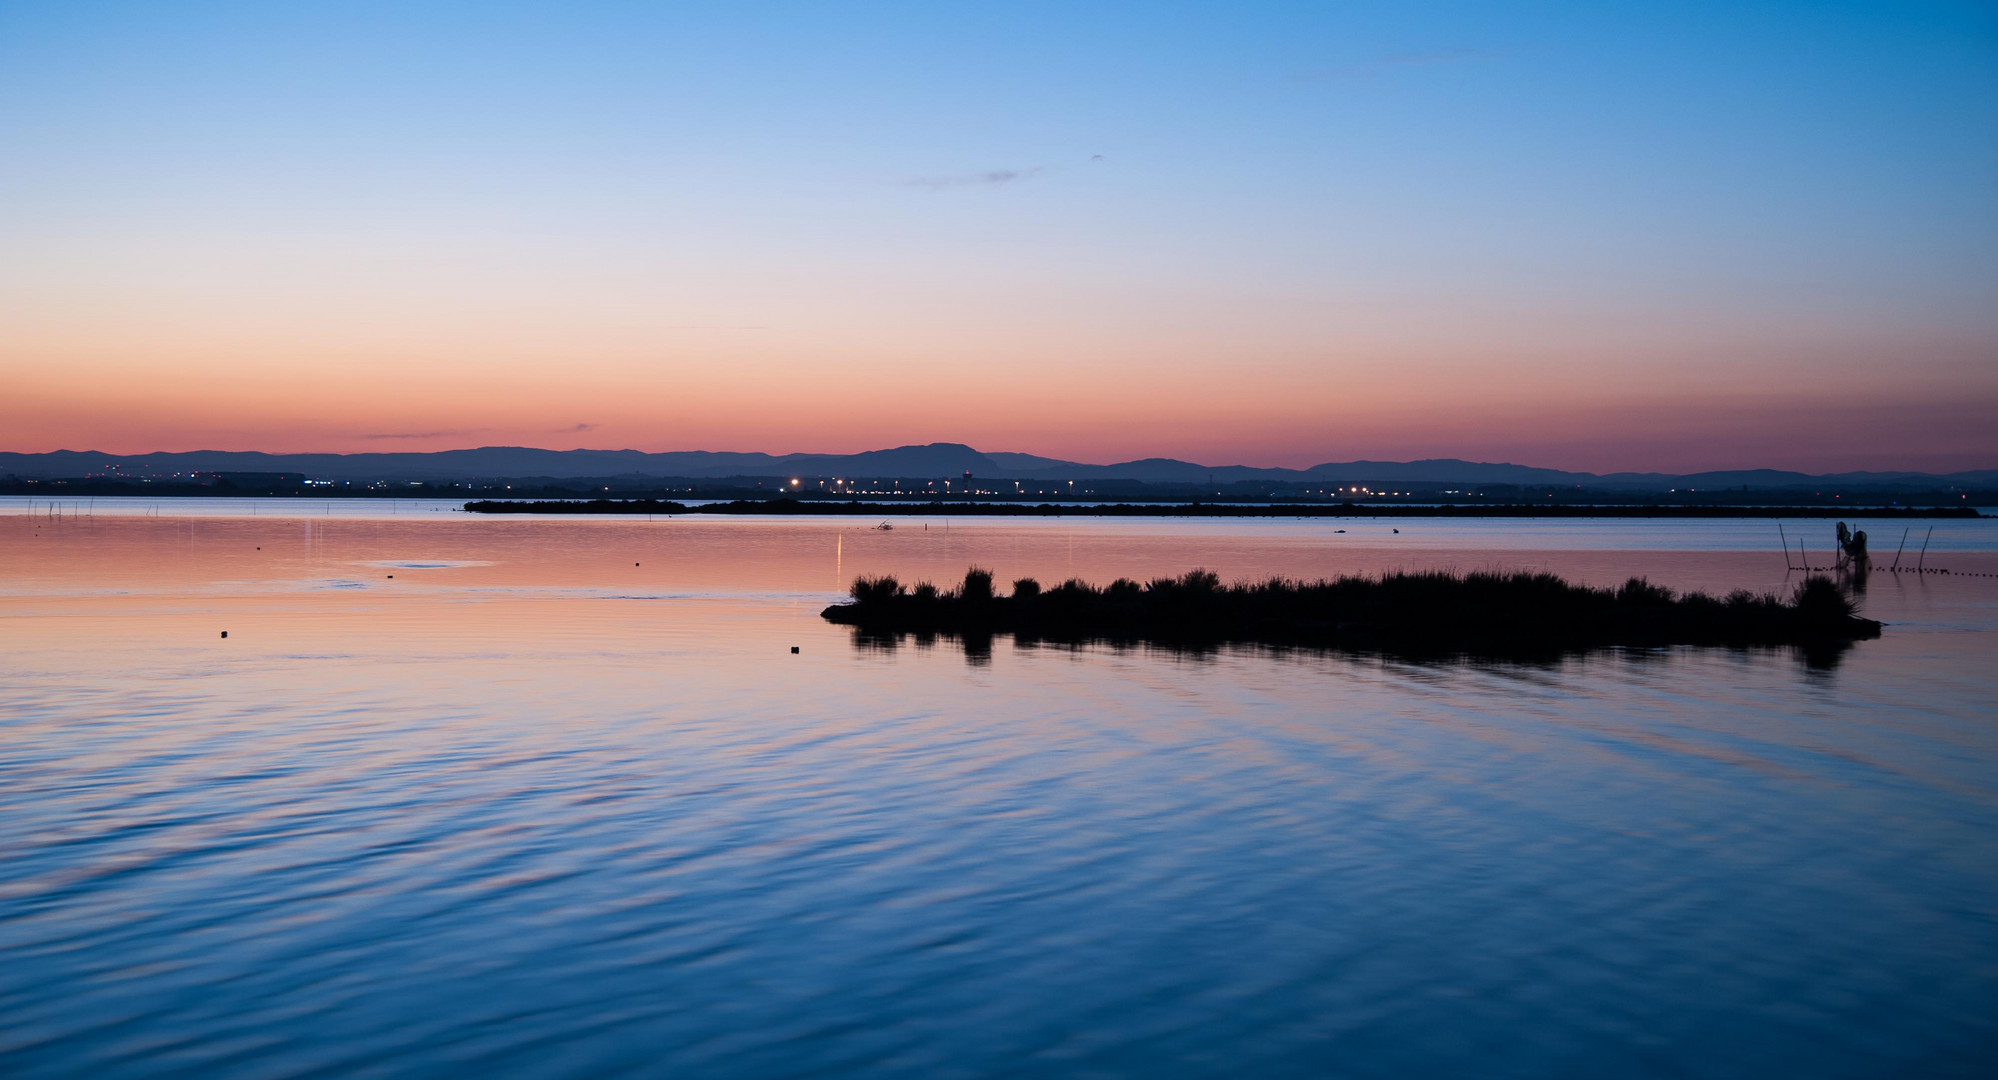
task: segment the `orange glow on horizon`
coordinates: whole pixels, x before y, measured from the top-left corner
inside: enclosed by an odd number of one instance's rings
[[[1998,450],[1982,419],[1998,401],[1979,341],[1836,321],[1796,328],[1742,315],[1687,325],[1671,311],[1581,315],[1555,307],[1473,308],[1450,320],[1420,319],[1393,306],[1322,308],[1279,296],[1237,296],[1229,309],[1208,298],[1136,291],[1083,303],[1054,285],[1025,286],[1005,305],[937,287],[916,296],[869,294],[865,279],[762,299],[786,317],[650,310],[630,296],[599,297],[570,309],[515,282],[491,296],[380,288],[309,296],[234,279],[129,299],[112,320],[55,301],[14,315],[0,347],[10,391],[0,403],[1,450],[362,452],[436,450],[480,445],[846,453],[935,440],[1098,463],[1156,456],[1219,464],[1306,466],[1332,460],[1461,457],[1602,472],[1750,467],[1958,469],[1993,466]],[[1883,390],[1876,357],[1891,351],[1923,358]],[[710,288],[705,300],[724,312],[745,309],[743,294]]]

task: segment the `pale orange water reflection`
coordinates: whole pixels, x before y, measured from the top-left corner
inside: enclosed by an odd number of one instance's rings
[[[1639,575],[1680,588],[1782,590],[1796,580],[1777,551],[1687,549],[1687,523],[1615,523],[1637,544],[1663,537],[1673,546],[1603,548],[1604,535],[1571,550],[1521,548],[1517,534],[1558,539],[1558,523],[1328,522],[902,521],[886,532],[865,521],[768,518],[718,519],[214,518],[106,517],[0,517],[6,564],[0,589],[12,618],[0,620],[0,642],[53,648],[65,633],[31,615],[91,620],[100,643],[196,644],[230,629],[229,654],[305,649],[328,635],[361,634],[379,651],[421,656],[451,641],[490,640],[532,631],[547,645],[663,642],[689,631],[712,647],[738,643],[753,656],[777,642],[818,646],[842,635],[808,617],[860,575],[892,573],[907,581],[954,582],[969,564],[994,568],[1003,583],[1027,575],[1046,582],[1174,575],[1199,565],[1229,578],[1317,577],[1400,569],[1544,569],[1600,585]],[[1991,593],[1986,581],[1874,574],[1865,601],[1876,618],[1978,602]],[[1960,570],[1998,570],[1998,554],[1980,532],[1970,550],[1931,552]],[[1719,521],[1714,531],[1736,542],[1744,525]]]

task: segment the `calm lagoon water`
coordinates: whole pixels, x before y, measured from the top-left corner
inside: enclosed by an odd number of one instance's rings
[[[970,562],[1047,581],[1213,569],[1230,578],[1435,566],[1547,568],[1603,584],[1637,573],[1684,588],[1782,588],[1785,569],[1771,522],[974,521],[656,520],[477,519],[426,503],[374,509],[113,504],[55,519],[19,500],[0,505],[0,1076],[1537,1076],[1990,1075],[1998,1046],[1998,578],[1874,575],[1863,604],[1888,630],[1825,666],[1786,651],[1608,651],[1551,665],[1417,664],[1346,655],[997,647],[972,658],[949,642],[866,649],[816,615],[859,572],[953,580]],[[1928,565],[1998,572],[1998,521],[1939,524]],[[1784,525],[1828,553],[1830,522]],[[1866,523],[1890,552],[1902,526]]]

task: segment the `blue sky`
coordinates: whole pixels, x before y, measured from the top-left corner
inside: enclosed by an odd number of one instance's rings
[[[1039,452],[1164,452],[1292,461],[1355,451],[1527,454],[1613,468],[1678,454],[1669,417],[1711,416],[1715,398],[1741,404],[1739,454],[1771,454],[1753,432],[1798,432],[1834,415],[1867,426],[1905,463],[1994,456],[1961,413],[1998,400],[1998,8],[1972,4],[1433,4],[1027,5],[5,4],[0,14],[0,322],[17,332],[0,363],[38,372],[34,442],[86,440],[135,404],[54,372],[93,370],[140,388],[168,378],[266,389],[147,436],[172,442],[266,439],[254,414],[303,386],[267,375],[277,365],[323,380],[397,372],[425,391],[478,378],[491,395],[462,403],[461,430],[519,436],[585,419],[626,443],[658,449],[714,439],[762,449],[854,449],[933,434]],[[1018,397],[946,412],[839,398],[849,381],[975,387],[973,370],[1107,399],[1100,439],[1077,438],[1072,415],[1036,428]],[[683,398],[709,396],[713,415],[743,417],[773,379],[801,386],[852,420],[704,426]],[[551,376],[654,402],[628,416],[556,394],[545,419],[523,405]],[[329,448],[380,419],[337,402],[283,422]],[[1620,444],[1581,420],[1609,400],[1661,421]],[[1262,423],[1241,377],[1290,387]],[[1395,386],[1449,391],[1426,409]],[[1112,387],[1153,388],[1121,412]],[[1180,442],[1156,446],[1161,414]]]

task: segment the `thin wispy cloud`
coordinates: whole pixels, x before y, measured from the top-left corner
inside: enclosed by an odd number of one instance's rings
[[[1369,80],[1395,70],[1495,60],[1496,54],[1484,49],[1464,48],[1430,52],[1395,54],[1363,62],[1310,69],[1293,74],[1288,81],[1296,82],[1357,81]]]
[[[1041,165],[1019,169],[996,169],[979,172],[916,178],[906,182],[908,186],[935,191],[968,187],[1004,185],[1029,179],[1042,171]]]
[[[571,426],[555,430],[557,434],[566,434],[586,432],[598,428],[600,424],[593,422],[580,422]]]

